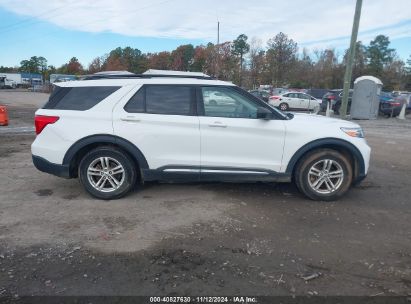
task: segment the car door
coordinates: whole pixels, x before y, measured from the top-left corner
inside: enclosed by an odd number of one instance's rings
[[[227,174],[238,172],[260,175],[262,171],[271,171],[280,172],[285,134],[284,120],[279,119],[266,120],[257,118],[257,110],[259,106],[264,106],[264,102],[260,103],[234,87],[210,86],[199,87],[199,113],[201,141],[201,179],[206,173]],[[220,104],[214,106],[202,103],[202,98],[213,92],[217,92],[235,101],[234,103]]]
[[[289,107],[293,109],[299,109],[300,107],[301,102],[298,93],[289,93],[288,95],[288,99]]]
[[[114,134],[127,140],[136,146],[146,158],[150,169],[158,169],[170,172],[182,172],[186,171],[199,173],[200,161],[200,142],[199,119],[196,113],[195,88],[191,86],[177,85],[146,85],[134,89],[116,107],[113,114],[113,122]]]
[[[300,101],[299,106],[300,110],[301,109],[307,110],[310,109],[310,105],[311,97],[309,95],[302,93],[298,93],[299,101]]]

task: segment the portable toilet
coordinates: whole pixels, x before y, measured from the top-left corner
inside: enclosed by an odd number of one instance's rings
[[[372,76],[361,76],[354,81],[354,89],[351,106],[350,113],[352,119],[376,119],[378,115],[379,109],[379,97],[383,84],[380,79]]]

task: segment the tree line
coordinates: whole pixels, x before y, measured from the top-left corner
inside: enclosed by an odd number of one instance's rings
[[[250,40],[245,34],[241,34],[235,40],[217,44],[209,43],[205,45],[194,46],[190,44],[180,45],[175,50],[152,53],[143,53],[138,48],[127,47],[123,48],[119,47],[102,56],[97,57],[86,67],[75,57],[71,58],[67,63],[57,68],[47,64],[46,58],[39,56],[34,56],[29,59],[20,61],[20,67],[0,67],[0,72],[19,72],[41,73],[46,80],[53,73],[79,75],[96,73],[101,71],[126,70],[135,73],[141,73],[149,69],[158,69],[202,72],[222,80],[227,80],[246,88],[254,88],[262,84],[272,85],[276,87],[311,88],[342,88],[348,51],[340,53],[333,48],[321,49],[316,49],[310,52],[305,48],[299,49],[297,42],[281,32],[267,41],[265,47],[260,39],[254,38]],[[388,36],[378,35],[366,46],[360,41],[356,42],[355,58],[353,70],[353,80],[362,75],[370,75],[380,78],[384,84],[384,90],[411,90],[411,57],[405,62],[401,60],[394,49],[390,48],[390,41]]]

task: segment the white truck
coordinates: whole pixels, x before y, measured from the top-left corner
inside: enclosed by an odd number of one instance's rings
[[[21,76],[20,74],[12,73],[0,73],[0,89],[5,89],[7,88],[11,89],[12,88],[16,88],[20,83],[21,85]]]

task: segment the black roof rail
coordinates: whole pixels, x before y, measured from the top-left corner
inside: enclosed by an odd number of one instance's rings
[[[81,79],[84,80],[90,80],[111,79],[135,79],[162,78],[189,78],[198,79],[211,80],[216,79],[210,76],[206,76],[186,75],[177,75],[157,74],[102,74],[98,75],[87,75]]]

